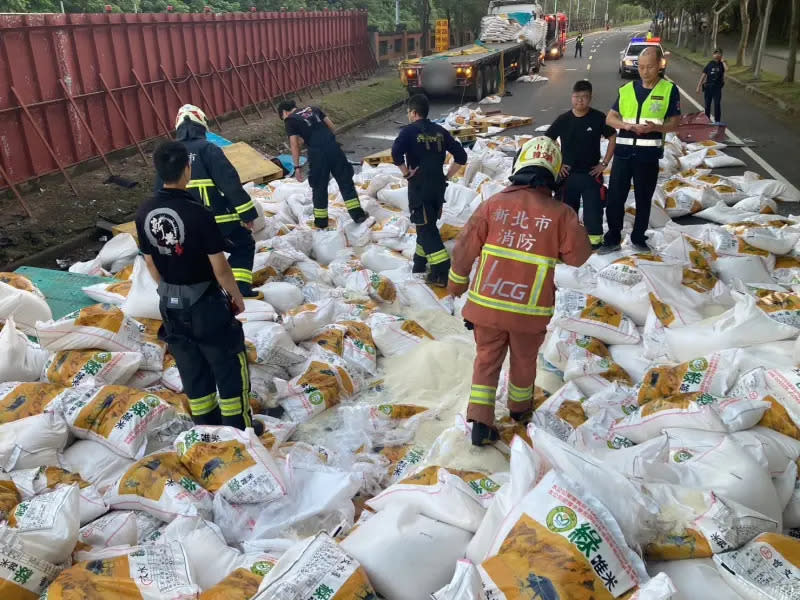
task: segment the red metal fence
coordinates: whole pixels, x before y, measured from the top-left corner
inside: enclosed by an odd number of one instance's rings
[[[177,107],[188,102],[202,107],[211,119],[237,110],[246,121],[243,109],[294,92],[327,82],[338,82],[374,68],[375,62],[369,43],[366,12],[356,11],[287,13],[169,14],[48,14],[0,15],[0,188],[59,170],[69,179],[66,167],[139,143],[150,138],[171,133]]]

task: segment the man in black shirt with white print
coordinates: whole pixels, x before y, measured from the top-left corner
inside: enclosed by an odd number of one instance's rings
[[[138,211],[136,221],[138,240],[149,271],[157,283],[163,324],[159,332],[176,362],[195,424],[226,425],[242,429],[253,426],[249,404],[250,386],[242,326],[234,316],[244,310],[244,300],[224,253],[225,241],[211,211],[196,201],[186,188],[192,174],[188,151],[182,142],[170,142],[161,144],[154,153],[154,165],[164,185]]]
[[[606,114],[591,107],[592,93],[592,84],[585,79],[575,83],[571,97],[572,109],[560,115],[545,134],[552,139],[560,138],[563,160],[561,176],[566,187],[566,202],[578,213],[583,198],[583,220],[593,248],[599,247],[603,241],[603,208],[601,200],[602,175],[615,151],[616,130],[606,125]],[[606,137],[609,141],[608,148],[601,162],[601,137]]]

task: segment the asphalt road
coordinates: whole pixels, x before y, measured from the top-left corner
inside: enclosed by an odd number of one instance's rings
[[[569,110],[571,87],[578,79],[590,79],[594,88],[593,106],[606,112],[613,103],[619,87],[625,83],[618,74],[619,52],[625,48],[629,39],[640,33],[635,27],[587,34],[582,58],[573,58],[574,42],[570,42],[564,59],[546,62],[541,72],[549,81],[531,83],[513,82],[507,87],[511,94],[503,98],[501,104],[487,105],[490,110],[499,109],[508,114],[534,117],[532,126],[511,130],[512,135],[532,132],[536,127],[549,124],[562,112]],[[800,189],[800,170],[797,158],[800,139],[800,118],[790,118],[730,82],[723,91],[723,120],[737,140],[753,144],[751,148],[730,148],[727,152],[744,160],[748,170],[756,171],[766,177],[780,178]],[[353,161],[359,161],[366,155],[389,148],[400,127],[407,124],[405,108],[398,109],[342,136],[340,140]],[[666,76],[680,86],[682,113],[696,112],[702,109],[692,102],[702,103],[702,95],[694,93],[700,74],[700,68],[677,57],[670,57]],[[431,119],[444,116],[462,104],[458,96],[432,99]],[[721,175],[737,175],[743,173],[743,167],[716,170]],[[782,214],[800,213],[800,206],[785,204],[781,207]]]

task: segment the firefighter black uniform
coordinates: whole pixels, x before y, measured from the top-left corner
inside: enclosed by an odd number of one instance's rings
[[[243,224],[251,222],[259,217],[253,201],[242,187],[238,173],[219,147],[207,141],[206,136],[205,115],[197,107],[186,105],[179,110],[176,122],[176,139],[184,144],[189,152],[192,174],[187,190],[194,198],[212,211],[215,220],[226,242],[225,252],[229,253],[228,260],[243,297],[255,297],[252,287],[253,279],[252,271],[255,251],[255,243],[251,233]],[[162,186],[159,180],[157,190]]]
[[[442,240],[436,222],[441,217],[447,180],[443,170],[446,153],[450,153],[457,164],[464,165],[467,161],[467,154],[461,144],[445,129],[423,117],[403,128],[394,142],[391,151],[394,164],[399,166],[405,164],[410,171],[418,170],[408,179],[408,194],[411,222],[416,226],[417,240],[413,271],[417,273],[426,271],[426,265],[430,267],[430,280],[446,282],[450,266],[450,258]]]
[[[161,277],[159,286],[160,310],[163,322],[159,335],[176,361],[194,420],[196,424],[227,425],[243,429],[252,425],[249,403],[250,385],[242,325],[234,316],[227,298],[217,282],[208,256],[222,252],[227,245],[211,213],[196,202],[193,195],[184,190],[165,188],[158,191],[153,198],[142,205],[137,214],[136,225],[141,252],[151,257]]]
[[[353,182],[354,169],[336,139],[335,135],[325,121],[326,115],[320,108],[310,106],[299,109],[293,107],[284,120],[286,133],[290,137],[297,136],[302,139],[307,149],[309,167],[308,180],[312,190],[315,224],[317,228],[326,228],[328,224],[328,184],[331,176],[336,180],[347,210],[354,222],[361,223],[368,217],[361,207],[358,195]]]

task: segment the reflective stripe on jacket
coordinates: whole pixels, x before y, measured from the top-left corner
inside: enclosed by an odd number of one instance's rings
[[[623,122],[630,124],[643,124],[649,121],[659,125],[664,124],[669,106],[669,101],[674,83],[661,79],[651,91],[639,111],[639,106],[634,87],[634,82],[629,83],[619,89],[619,113]],[[620,130],[617,136],[617,144],[640,146],[659,147],[663,146],[664,134],[655,131],[641,136],[627,130]]]

